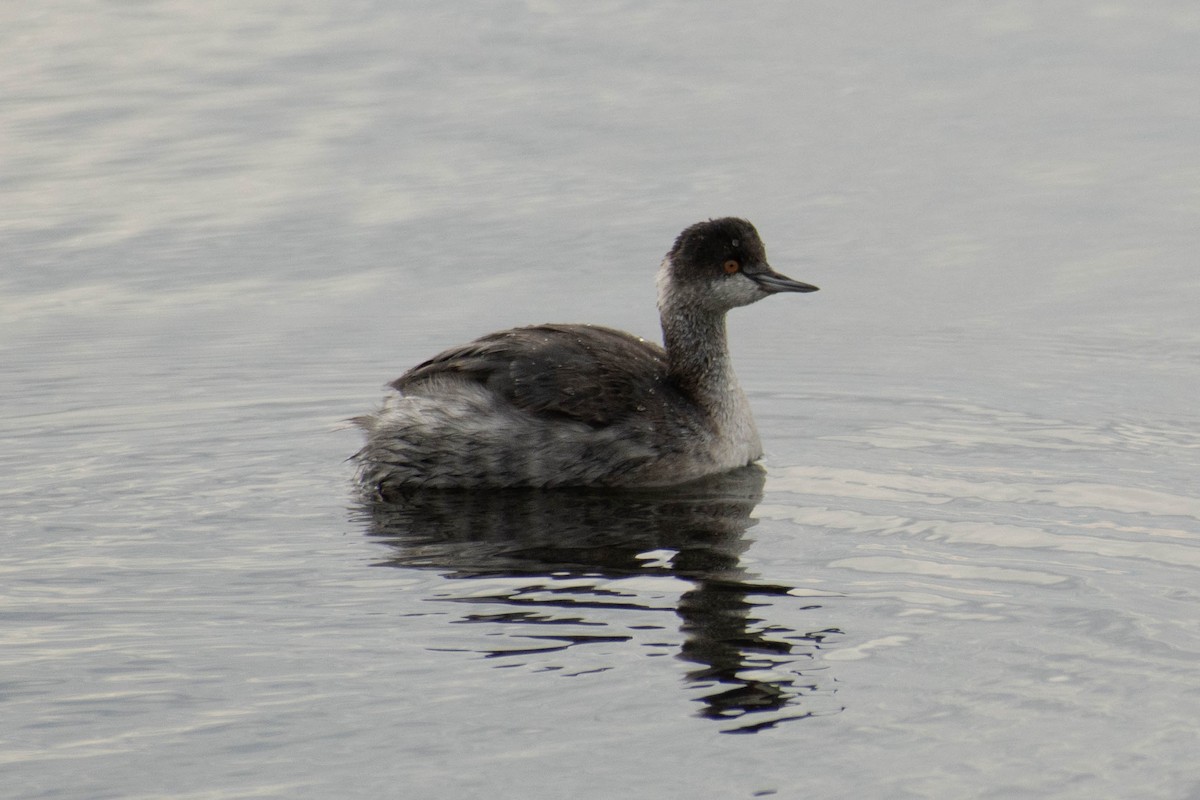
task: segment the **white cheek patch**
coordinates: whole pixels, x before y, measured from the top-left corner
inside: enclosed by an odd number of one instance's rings
[[[756,282],[742,274],[738,273],[719,283],[712,288],[711,295],[717,300],[719,305],[730,308],[747,305],[768,296]]]

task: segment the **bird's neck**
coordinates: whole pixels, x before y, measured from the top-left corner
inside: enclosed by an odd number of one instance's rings
[[[672,279],[672,266],[668,257],[659,273],[658,301],[669,374],[674,383],[702,409],[714,435],[710,443],[709,454],[714,466],[724,469],[742,466],[762,456],[762,448],[749,404],[733,370],[728,346],[725,311],[710,310],[680,291]]]
[[[689,392],[704,406],[713,409],[740,392],[736,377],[733,371],[727,341],[725,314],[701,312],[673,307],[668,304],[660,307],[661,320],[669,373],[679,386]]]

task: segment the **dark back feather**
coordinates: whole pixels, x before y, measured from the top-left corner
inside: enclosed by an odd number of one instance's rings
[[[600,429],[634,416],[665,414],[683,400],[673,380],[668,376],[666,356],[661,347],[623,332],[602,326],[563,324],[547,324],[496,332],[446,351],[408,371],[389,385],[403,393],[417,393],[426,381],[450,376],[477,382],[516,408],[532,414],[565,417]]]

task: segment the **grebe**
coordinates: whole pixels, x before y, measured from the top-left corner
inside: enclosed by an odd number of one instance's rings
[[[353,420],[365,431],[366,444],[356,455],[362,488],[378,495],[411,488],[522,487],[642,487],[675,485],[747,465],[762,457],[761,444],[750,407],[732,369],[726,336],[726,312],[780,292],[814,292],[819,288],[778,274],[768,265],[764,246],[754,226],[741,218],[721,218],[698,223],[683,230],[662,262],[657,279],[658,301],[665,348],[612,328],[582,324],[545,324],[496,332],[444,352],[415,367],[389,385],[394,390],[379,411]]]

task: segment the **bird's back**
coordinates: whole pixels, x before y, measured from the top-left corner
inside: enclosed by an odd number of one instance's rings
[[[500,401],[529,415],[574,420],[598,429],[613,425],[631,416],[653,412],[653,406],[677,399],[678,392],[668,378],[666,356],[660,346],[618,330],[600,326],[569,324],[544,324],[493,333],[442,353],[413,368],[389,385],[403,395],[416,395],[447,379],[473,382],[487,389]]]
[[[549,324],[496,332],[444,352],[406,372],[389,386],[397,391],[377,414],[357,420],[369,438],[358,458],[365,463],[364,481],[379,486],[480,486],[632,485],[675,482],[679,475],[671,465],[680,460],[680,450],[705,430],[708,421],[670,377],[663,348],[626,333],[601,326]]]

